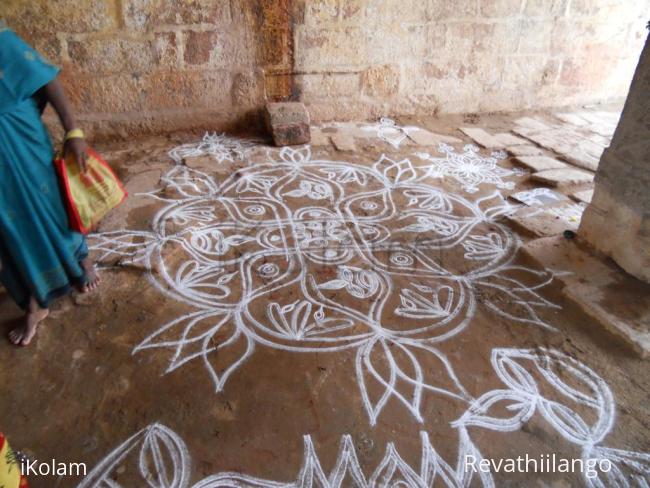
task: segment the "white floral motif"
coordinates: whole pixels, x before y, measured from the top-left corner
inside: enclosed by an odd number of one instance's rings
[[[400,126],[393,120],[383,116],[377,124],[369,125],[362,128],[366,131],[376,132],[378,138],[391,145],[393,148],[398,149],[401,144],[407,137],[410,132],[421,130],[417,127],[413,126]]]
[[[503,178],[521,175],[518,171],[500,167],[497,163],[506,156],[504,152],[493,152],[490,157],[483,157],[478,153],[479,149],[473,145],[466,145],[462,154],[457,154],[451,146],[441,143],[438,150],[446,156],[442,158],[433,157],[428,153],[417,153],[418,157],[430,163],[427,169],[429,176],[434,178],[451,177],[463,185],[463,189],[469,193],[478,192],[478,186],[483,183],[495,184],[498,188],[510,189],[514,188],[514,182],[504,182]]]
[[[397,162],[383,156],[371,167],[349,163],[313,159],[308,146],[271,152],[268,163],[251,165],[220,182],[205,173],[178,164],[163,177],[167,192],[153,191],[149,194],[162,203],[150,231],[123,231],[94,235],[91,245],[105,261],[125,260],[157,270],[148,275],[162,293],[197,308],[150,333],[133,351],[160,349],[172,351],[167,373],[191,361],[202,360],[218,392],[260,345],[294,352],[357,351],[356,378],[370,422],[374,424],[390,397],[399,400],[418,421],[422,421],[419,399],[427,391],[465,401],[469,398],[446,357],[432,345],[453,338],[469,325],[478,305],[477,294],[484,290],[481,306],[516,322],[552,329],[538,314],[542,309],[558,307],[540,296],[538,289],[552,280],[552,273],[516,266],[512,262],[520,241],[497,218],[511,209],[498,192],[472,202],[426,184],[427,172],[405,159]],[[448,267],[440,254],[448,252],[465,257],[462,271]],[[438,363],[441,373],[434,380],[420,361]],[[350,301],[346,306],[336,297],[342,290]],[[395,283],[408,275],[410,286]],[[507,312],[502,303],[514,303]]]
[[[245,160],[248,156],[251,149],[257,145],[259,141],[255,139],[246,139],[231,137],[224,134],[210,133],[206,133],[201,141],[197,143],[186,144],[176,147],[169,152],[169,156],[179,165],[184,159],[206,155],[210,155],[219,163],[226,161],[232,162],[236,159]]]

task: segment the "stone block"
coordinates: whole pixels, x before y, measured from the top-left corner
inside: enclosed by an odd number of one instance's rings
[[[264,83],[263,74],[260,69],[259,71],[245,72],[236,73],[233,78],[232,91],[232,98],[234,104],[241,108],[252,108],[261,105],[264,99]]]
[[[149,40],[121,39],[112,37],[92,40],[77,41],[73,40],[68,40],[68,54],[76,69],[94,75],[126,73],[145,73],[151,71],[157,62],[153,43]]]
[[[169,69],[178,67],[180,63],[179,49],[177,36],[179,35],[174,32],[161,32],[154,35],[154,50],[155,60],[157,68]]]
[[[80,7],[78,0],[38,1],[23,2],[3,0],[0,6],[0,17],[4,18],[9,26],[30,41],[33,35],[52,34],[59,32],[72,33],[83,33],[103,31],[116,27],[118,21],[114,15],[112,2],[102,1],[93,1],[91,5]]]
[[[479,128],[469,128],[465,127],[459,129],[468,136],[475,142],[481,146],[485,148],[491,149],[496,148],[501,148],[505,146],[493,136],[484,130]]]
[[[182,71],[156,72],[144,77],[144,85],[147,98],[147,105],[156,109],[199,108],[219,108],[230,107],[232,102],[232,76],[230,72],[218,70],[207,70],[205,71]]]
[[[222,24],[226,26],[230,21],[230,8],[228,2],[208,0],[178,1],[174,0],[122,0],[124,25],[130,29],[153,29],[162,25]]]
[[[316,2],[311,2],[306,6],[305,17],[306,24],[316,26],[321,26],[328,23],[335,22],[338,20],[341,9],[340,0],[323,0]]]
[[[395,95],[399,90],[399,80],[400,82],[399,67],[392,65],[385,65],[372,67],[366,70],[362,75],[362,88],[364,93],[375,96],[383,97]]]
[[[208,63],[210,60],[211,54],[217,43],[219,37],[217,31],[196,32],[190,31],[185,34],[184,60],[188,65],[198,65]]]
[[[584,184],[593,182],[594,177],[593,173],[590,173],[576,169],[570,168],[563,169],[552,169],[536,173],[531,176],[532,179],[542,182],[554,187],[560,187],[560,188]]]
[[[350,68],[358,69],[359,65],[367,59],[368,49],[368,32],[360,27],[340,27],[336,29],[320,29],[304,26],[297,26],[295,34],[295,69],[302,71],[313,71]]]
[[[303,101],[307,101],[319,99],[327,99],[331,97],[352,96],[358,95],[360,85],[359,74],[355,73],[346,73],[342,74],[312,74],[298,75],[294,77],[295,84],[303,95]]]
[[[69,99],[77,112],[96,112],[101,113],[134,112],[145,109],[146,103],[145,83],[142,78],[136,77],[129,74],[119,74],[99,77],[77,76],[74,71],[64,69],[60,78]]]
[[[518,210],[513,214],[506,216],[507,221],[520,230],[530,235],[539,236],[550,236],[559,235],[568,230],[575,232],[578,230],[582,214],[584,210],[584,206],[572,203],[568,200],[557,204],[545,206],[530,206],[524,207]]]
[[[506,149],[509,153],[515,156],[540,156],[544,154],[542,150],[537,147],[530,145],[516,145],[512,146],[508,146]]]
[[[569,0],[527,0],[525,3],[524,14],[528,17],[544,17],[559,16],[565,14],[569,4]]]
[[[479,0],[479,11],[482,17],[487,17],[504,18],[516,16],[521,13],[523,4],[522,0]]]
[[[331,135],[331,141],[334,146],[338,151],[349,152],[353,152],[357,150],[354,138],[352,135],[346,132],[340,130]]]
[[[593,197],[594,190],[592,189],[588,189],[590,190],[584,190],[575,192],[571,194],[571,197],[575,199],[576,201],[588,204],[590,203]]]
[[[554,169],[566,168],[568,167],[565,163],[553,158],[545,156],[517,156],[516,161],[527,168],[535,172],[537,172]]]
[[[453,2],[449,2],[448,0],[429,0],[431,1],[421,3],[428,3],[428,17],[432,20],[441,21],[439,20],[454,19],[474,19],[477,14],[477,2],[474,0],[457,0]]]
[[[305,144],[310,142],[310,121],[309,114],[304,104],[296,102],[278,102],[276,103],[267,103],[265,109],[265,120],[267,128],[271,135],[276,146],[285,146],[290,145]]]
[[[611,263],[600,259],[579,247],[574,240],[569,241],[559,236],[538,239],[530,241],[523,246],[522,251],[543,267],[565,271],[555,277],[562,283],[564,295],[581,309],[591,320],[592,325],[618,338],[641,357],[646,359],[650,354],[650,285],[639,281]]]

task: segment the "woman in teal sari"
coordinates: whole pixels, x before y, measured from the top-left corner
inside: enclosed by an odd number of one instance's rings
[[[53,148],[47,131],[41,120],[42,109],[48,101],[57,113],[66,132],[65,152],[74,154],[81,167],[85,171],[85,144],[82,133],[78,128],[57,77],[59,70],[47,62],[0,21],[0,281],[14,300],[26,313],[24,323],[10,332],[9,338],[16,345],[27,345],[33,337],[40,322],[47,316],[50,303],[56,298],[68,293],[74,288],[84,292],[96,288],[98,280],[83,235],[69,230],[68,223],[53,164]]]

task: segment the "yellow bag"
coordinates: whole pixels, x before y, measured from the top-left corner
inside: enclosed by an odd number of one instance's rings
[[[81,173],[75,159],[74,155],[70,154],[66,159],[59,157],[55,159],[55,166],[60,179],[66,205],[70,226],[73,230],[86,234],[95,228],[103,217],[111,210],[117,206],[126,198],[127,194],[123,186],[110,167],[95,151],[89,148],[87,152],[87,173]]]
[[[28,486],[26,479],[22,476],[20,465],[15,455],[4,436],[0,432],[0,487],[13,488],[27,488]]]

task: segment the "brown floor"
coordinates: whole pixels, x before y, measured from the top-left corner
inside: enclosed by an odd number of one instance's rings
[[[15,447],[42,461],[83,462],[96,469],[81,486],[107,486],[101,479],[117,480],[122,487],[146,487],[145,477],[159,486],[190,486],[211,475],[216,477],[197,486],[333,486],[366,486],[352,480],[357,472],[377,486],[483,486],[573,486],[587,483],[579,473],[493,473],[492,479],[464,476],[461,462],[467,454],[491,459],[550,456],[573,458],[592,455],[615,460],[623,478],[630,481],[650,465],[649,374],[645,363],[591,320],[565,297],[556,279],[538,288],[562,269],[544,270],[521,254],[517,242],[530,240],[495,215],[505,200],[479,200],[495,192],[495,184],[479,183],[477,192],[466,192],[460,179],[427,177],[419,151],[441,158],[435,147],[417,147],[407,140],[397,149],[376,138],[357,139],[357,152],[339,152],[330,145],[281,151],[258,145],[223,153],[234,161],[218,161],[218,156],[185,152],[177,172],[167,151],[179,144],[197,142],[194,135],[98,146],[126,183],[131,199],[107,218],[90,242],[103,270],[100,291],[59,301],[33,344],[25,350],[0,341],[0,426]],[[509,131],[515,114],[462,120],[458,117],[399,121],[470,141],[455,129],[470,122],[492,132]],[[75,487],[83,477],[31,476],[30,487]],[[20,312],[3,293],[0,302],[3,332],[19,321]],[[507,173],[502,179],[517,185],[499,190],[504,195],[535,187],[526,174]],[[310,484],[310,474],[319,479],[318,462],[330,484]],[[310,436],[316,455],[312,454],[302,436]],[[341,463],[341,481],[333,472],[338,459]],[[497,164],[513,170],[512,157]],[[354,449],[341,450],[347,434]],[[605,447],[630,451],[615,455]],[[426,435],[433,450],[422,449]],[[457,155],[464,144],[453,144]]]

